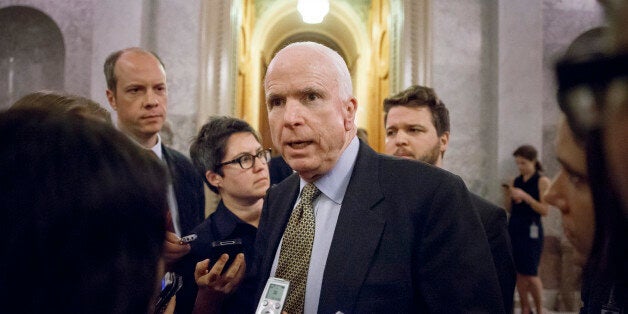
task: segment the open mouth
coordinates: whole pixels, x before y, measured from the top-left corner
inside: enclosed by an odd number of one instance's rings
[[[300,141],[296,142],[291,142],[287,145],[293,149],[301,149],[306,147],[313,142],[310,141]]]

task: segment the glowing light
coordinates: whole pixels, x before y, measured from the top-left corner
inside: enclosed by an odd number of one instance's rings
[[[329,0],[299,0],[297,4],[297,9],[301,15],[304,23],[313,24],[317,24],[322,22],[324,18],[329,12]]]

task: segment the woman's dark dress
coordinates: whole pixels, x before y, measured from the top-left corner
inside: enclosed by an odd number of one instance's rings
[[[541,216],[531,208],[531,206],[524,202],[516,203],[512,200],[511,215],[508,228],[511,239],[516,270],[520,274],[537,276],[539,262],[543,245],[543,228],[541,222]],[[523,176],[517,177],[514,182],[514,186],[521,189],[539,201],[539,191],[538,182],[541,175],[537,172],[524,183]]]

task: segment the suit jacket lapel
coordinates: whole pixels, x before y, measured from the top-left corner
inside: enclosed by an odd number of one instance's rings
[[[274,217],[274,221],[281,224],[282,228],[274,228],[273,232],[270,236],[271,243],[275,243],[276,247],[272,251],[276,252],[278,246],[285,229],[298,195],[299,191],[299,179],[298,175],[291,175],[286,185],[282,185],[287,188],[282,189],[277,192],[281,197],[275,197],[276,202],[272,203],[272,207],[278,209],[275,213],[278,215]],[[272,254],[273,259],[275,254],[275,253]]]
[[[361,143],[357,159],[341,208],[337,224],[326,264],[322,285],[318,311],[322,313],[335,313],[336,311],[351,312],[354,306],[360,288],[365,279],[372,258],[379,244],[385,223],[385,218],[371,209],[384,198],[379,183],[379,156],[365,144]]]
[[[177,204],[177,212],[179,216],[179,225],[181,232],[187,232],[183,230],[190,230],[195,226],[184,226],[184,222],[190,221],[188,217],[186,217],[187,212],[181,209],[185,200],[181,199],[181,196],[184,195],[179,182],[178,174],[175,163],[174,158],[170,153],[167,147],[165,147],[162,143],[161,147],[162,149],[163,161],[165,164],[168,174],[170,182],[172,185],[174,193],[174,197]]]
[[[175,184],[176,176],[176,171],[174,171],[173,160],[172,161],[173,158],[167,148],[162,144],[161,146],[162,150],[163,162],[165,163],[168,173],[170,179],[173,186],[177,186],[177,184]]]

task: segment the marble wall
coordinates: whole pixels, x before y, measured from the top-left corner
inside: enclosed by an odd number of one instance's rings
[[[47,40],[56,40],[55,44],[36,41],[35,45],[41,45],[45,46],[49,44],[53,46],[62,45],[65,52],[62,75],[58,75],[53,78],[32,86],[33,90],[43,88],[56,89],[60,86],[69,92],[89,96],[91,67],[91,56],[93,4],[91,0],[74,0],[71,5],[61,6],[57,3],[45,0],[0,0],[0,10],[12,6],[24,6],[38,11],[52,20],[61,33],[62,43],[50,36]],[[29,92],[31,80],[20,80],[12,83],[18,93],[13,95],[14,98]],[[10,43],[17,38],[25,40],[24,36],[28,33],[27,29],[4,34],[9,38],[2,38],[3,45]],[[17,16],[3,16],[3,19],[9,19],[2,22],[3,24],[11,21],[24,22]],[[37,71],[38,64],[32,63],[27,67],[17,70],[20,71]],[[8,73],[0,73],[0,81],[7,80],[3,84],[8,84]],[[56,53],[51,53],[51,59],[57,58]],[[6,102],[0,106],[7,106]],[[38,39],[31,39],[32,42]]]
[[[552,148],[558,111],[554,100],[552,64],[557,53],[581,31],[601,23],[601,11],[595,0],[506,0],[494,1],[472,0],[426,1],[431,12],[430,20],[432,49],[431,84],[451,110],[452,128],[451,142],[445,158],[445,167],[461,176],[472,190],[497,203],[501,202],[499,182],[517,173],[510,153],[520,144],[531,143],[540,149],[551,176],[556,170]],[[232,104],[225,104],[233,98],[226,85],[232,84],[228,68],[233,51],[215,43],[224,43],[234,38],[224,27],[231,24],[230,1],[210,0],[206,3],[201,0],[179,1],[72,0],[64,4],[43,0],[0,0],[0,9],[12,6],[27,6],[49,17],[60,30],[64,51],[62,75],[42,80],[48,82],[48,86],[91,97],[108,107],[102,65],[107,55],[115,50],[130,46],[141,46],[156,51],[166,64],[170,91],[169,118],[175,127],[175,148],[187,153],[189,138],[195,133],[197,124],[210,114],[227,113]],[[8,86],[8,71],[0,67],[0,88]],[[41,88],[28,81],[14,83],[26,91],[28,87]],[[215,12],[204,17],[202,10],[217,7],[222,8],[219,14]],[[425,6],[403,6],[415,10],[424,10]],[[218,79],[221,87],[209,86]],[[424,27],[422,23],[408,23],[417,27]],[[15,32],[14,37],[21,37],[23,33]],[[406,16],[416,16],[410,11]]]
[[[169,99],[168,118],[176,128],[173,148],[184,152],[187,156],[190,141],[197,131],[196,123],[199,104],[199,85],[201,73],[201,59],[200,55],[201,47],[201,34],[202,30],[200,21],[201,15],[201,0],[189,1],[171,0],[151,1],[151,23],[147,23],[146,27],[147,41],[146,46],[159,53],[167,67],[169,90]]]
[[[0,42],[4,42],[0,47],[0,91],[0,109],[7,108],[19,98],[33,90],[47,89],[56,90],[63,90],[65,63],[65,47],[62,34],[56,23],[50,17],[38,10],[24,6],[15,6],[7,8],[0,9]],[[29,82],[22,85],[21,82]]]
[[[601,9],[594,0],[530,0],[472,1],[440,0],[431,2],[432,38],[433,48],[432,85],[450,110],[452,131],[444,166],[464,179],[471,190],[498,204],[503,203],[500,182],[508,180],[518,174],[511,154],[515,148],[526,143],[536,146],[549,176],[557,172],[553,151],[558,110],[555,100],[553,66],[556,56],[576,35],[589,28],[601,24],[603,20]]]
[[[604,24],[604,18],[603,13],[597,1],[573,0],[544,0],[543,5],[543,82],[543,142],[544,146],[543,153],[543,163],[549,174],[555,174],[558,170],[559,166],[555,159],[553,148],[557,130],[557,123],[560,111],[556,99],[556,89],[553,68],[556,61],[564,51],[571,41],[584,31]]]
[[[175,127],[174,147],[187,154],[189,138],[196,133],[196,114],[198,106],[198,99],[200,68],[200,42],[202,29],[199,24],[202,0],[186,1],[167,0],[155,1],[147,0],[137,1],[115,0],[105,1],[83,0],[74,0],[64,3],[41,0],[0,0],[0,10],[15,6],[26,6],[50,18],[60,30],[65,54],[61,63],[64,67],[62,74],[48,79],[42,77],[48,84],[32,84],[30,79],[14,82],[20,92],[13,97],[18,98],[29,91],[44,88],[62,90],[92,98],[111,110],[105,96],[106,85],[102,68],[106,56],[116,50],[131,46],[138,46],[152,50],[159,54],[166,66],[169,85],[169,119]],[[2,42],[9,42],[12,37],[20,38],[26,33],[17,31],[7,35],[7,41],[3,37]],[[16,22],[19,16],[4,16],[0,23]],[[7,86],[8,73],[0,73],[0,86]],[[32,64],[21,70],[31,71],[36,65]],[[55,54],[50,54],[52,61]]]
[[[494,115],[495,100],[493,87],[486,84],[493,81],[494,72],[488,71],[486,58],[494,49],[494,33],[489,33],[487,26],[492,24],[492,18],[486,19],[489,3],[480,0],[470,1],[445,0],[432,2],[432,24],[433,60],[432,67],[433,87],[450,111],[451,128],[450,141],[444,160],[444,167],[462,177],[470,189],[484,196],[490,190],[488,184],[493,180],[489,163],[493,163],[496,159],[495,144],[488,131],[493,130],[496,123]]]

